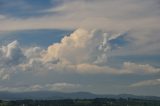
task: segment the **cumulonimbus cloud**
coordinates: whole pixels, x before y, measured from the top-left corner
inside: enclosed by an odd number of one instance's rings
[[[77,29],[77,30],[70,35],[71,36],[66,36],[62,39],[60,43],[57,43],[52,45],[48,47],[47,54],[45,57],[46,62],[47,61],[51,61],[51,59],[61,59],[64,61],[66,61],[73,64],[87,63],[91,63],[91,64],[95,63],[96,64],[100,63],[104,63],[107,61],[107,57],[106,55],[110,48],[110,46],[108,43],[109,34],[108,36],[107,33],[102,33],[104,32],[94,30],[90,31],[89,31],[82,29]]]
[[[17,74],[15,73],[23,72],[25,75],[25,71],[29,71],[33,72],[33,75],[39,73],[43,74],[44,73],[50,73],[51,71],[62,72],[73,72],[87,74],[85,73],[92,74],[100,73],[111,74],[132,74],[139,73],[137,74],[152,73],[156,73],[160,72],[160,69],[152,66],[148,64],[143,65],[130,62],[124,62],[124,63],[119,69],[114,67],[107,66],[107,62],[108,54],[112,48],[112,43],[110,43],[111,40],[116,39],[121,36],[123,36],[123,34],[113,35],[111,35],[102,31],[97,30],[93,30],[77,29],[77,30],[73,32],[70,36],[66,36],[58,43],[53,43],[55,44],[49,46],[46,50],[40,47],[36,47],[22,48],[16,40],[12,42],[6,46],[2,46],[0,49],[0,61],[1,59],[0,68],[0,78],[4,80],[9,78],[12,74]]]

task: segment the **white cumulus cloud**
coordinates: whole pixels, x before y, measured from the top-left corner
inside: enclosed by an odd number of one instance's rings
[[[58,59],[69,62],[70,63],[74,64],[87,63],[92,63],[90,64],[96,63],[98,64],[107,62],[107,55],[106,57],[108,50],[109,52],[110,46],[107,42],[108,42],[107,36],[108,37],[107,33],[102,33],[104,32],[94,30],[90,31],[89,31],[82,29],[77,29],[77,30],[73,32],[70,36],[66,36],[63,38],[62,39],[60,43],[57,43],[52,45],[48,47],[47,54],[45,57],[46,62],[47,61],[49,61],[53,60]]]

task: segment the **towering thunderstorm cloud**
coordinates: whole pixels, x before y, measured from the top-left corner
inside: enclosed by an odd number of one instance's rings
[[[43,49],[40,47],[31,47],[23,49],[22,49],[17,41],[12,42],[6,46],[2,46],[0,49],[0,58],[1,62],[0,66],[1,70],[0,71],[1,76],[0,74],[1,79],[8,79],[12,74],[16,74],[18,72],[24,72],[25,75],[25,71],[30,71],[34,73],[45,73],[49,71],[56,71],[58,72],[63,71],[67,72],[68,71],[82,73],[98,73],[121,74],[128,73],[143,72],[152,73],[159,72],[159,69],[157,69],[149,65],[139,65],[134,63],[126,62],[125,62],[121,68],[122,69],[117,69],[113,67],[106,66],[107,62],[108,54],[112,48],[113,43],[109,43],[113,40],[117,39],[122,36],[124,35],[122,34],[112,35],[99,30],[92,30],[78,29],[75,31],[70,35],[63,38],[62,39],[59,43],[55,43],[47,48],[47,50]]]

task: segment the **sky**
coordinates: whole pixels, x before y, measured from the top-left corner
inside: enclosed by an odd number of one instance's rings
[[[0,91],[20,92],[37,91],[49,91],[72,92],[77,92],[81,91],[90,92],[98,94],[127,94],[160,96],[160,26],[160,0],[0,0]]]

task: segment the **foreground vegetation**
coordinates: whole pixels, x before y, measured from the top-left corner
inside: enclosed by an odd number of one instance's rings
[[[95,99],[79,99],[71,100],[73,99],[57,100],[19,100],[7,101],[1,100],[0,102],[0,106],[160,106],[160,100],[151,100],[135,99],[112,99],[102,98],[99,98]]]

